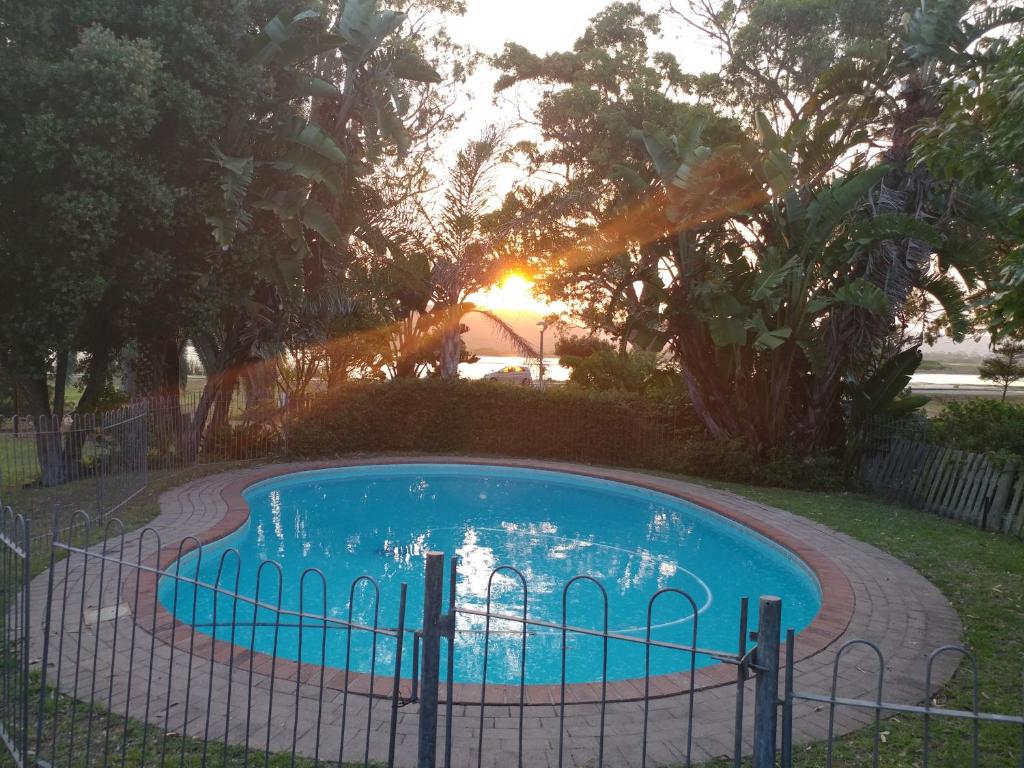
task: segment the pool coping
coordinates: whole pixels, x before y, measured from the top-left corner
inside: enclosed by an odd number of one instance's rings
[[[789,532],[730,507],[722,501],[680,489],[674,481],[632,471],[544,461],[476,457],[416,456],[353,458],[264,467],[231,479],[218,490],[227,510],[217,522],[177,546],[164,546],[146,561],[147,568],[166,569],[189,552],[230,535],[248,523],[250,511],[242,493],[251,486],[284,475],[335,468],[421,464],[487,466],[545,470],[615,482],[666,494],[709,510],[764,537],[787,550],[804,563],[816,577],[822,594],[821,608],[811,623],[796,635],[795,660],[801,662],[827,649],[846,633],[854,614],[856,601],[852,584],[842,568],[822,551]],[[199,657],[289,682],[319,682],[322,673],[326,689],[351,692],[383,697],[392,696],[394,676],[385,672],[374,675],[335,668],[277,658],[197,632],[168,612],[157,598],[159,574],[150,569],[125,578],[125,594],[136,594],[132,613],[138,627],[162,642]],[[663,698],[737,683],[736,667],[721,663],[697,669],[694,678],[686,672],[650,676],[648,698]],[[519,704],[521,688],[527,706],[559,704],[562,692],[561,684],[487,684],[485,705]],[[637,701],[645,698],[644,677],[607,682],[607,702]],[[566,683],[565,700],[569,705],[601,702],[601,683]],[[481,704],[482,685],[454,683],[452,700],[459,704]],[[402,677],[399,690],[404,698],[412,695],[412,680]],[[447,698],[442,684],[441,702]]]

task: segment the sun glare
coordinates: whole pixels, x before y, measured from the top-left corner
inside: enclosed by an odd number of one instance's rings
[[[558,310],[553,305],[535,296],[533,292],[534,284],[531,280],[519,273],[513,272],[505,276],[499,284],[479,294],[475,299],[478,304],[491,310],[511,312],[534,312],[540,314],[545,314]]]

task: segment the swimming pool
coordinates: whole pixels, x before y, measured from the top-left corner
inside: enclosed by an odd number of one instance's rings
[[[740,597],[773,594],[783,598],[785,626],[800,630],[812,622],[821,605],[821,593],[813,573],[791,553],[750,530],[680,498],[631,485],[567,473],[515,467],[460,464],[401,464],[336,468],[283,475],[252,485],[243,493],[251,514],[240,529],[171,565],[171,571],[206,584],[219,583],[259,602],[341,620],[348,618],[351,593],[353,618],[362,623],[373,623],[375,592],[366,580],[349,589],[360,576],[371,575],[380,586],[379,625],[392,628],[397,622],[399,583],[408,583],[407,627],[419,625],[424,552],[437,550],[458,557],[457,597],[460,607],[484,609],[491,582],[492,612],[517,615],[523,610],[522,589],[512,573],[491,574],[498,565],[515,565],[528,581],[530,618],[561,622],[563,586],[582,573],[598,579],[607,591],[609,626],[612,632],[642,638],[647,630],[648,599],[660,589],[677,588],[691,595],[697,607],[698,646],[724,651],[737,650]],[[252,606],[172,578],[162,578],[157,595],[164,609],[199,632],[266,654],[336,668],[345,667],[347,631],[305,618],[300,630],[294,617]],[[487,682],[518,683],[521,663],[519,627],[492,620]],[[561,678],[561,631],[533,628],[527,637],[527,683],[557,683]],[[458,615],[454,677],[457,682],[480,683],[483,664],[483,617]],[[651,617],[652,638],[686,645],[691,641],[694,622],[691,607],[675,594],[658,599]],[[378,638],[374,649],[367,632],[352,632],[349,669],[387,675],[393,668],[394,641]],[[601,638],[569,635],[567,682],[593,682],[601,679]],[[604,606],[597,588],[581,581],[567,592],[567,620],[574,626],[601,628]],[[608,649],[608,680],[623,680],[644,675],[643,647],[613,640]],[[652,675],[689,669],[689,655],[657,649],[651,655]],[[259,566],[268,560],[281,565],[281,587],[274,568]],[[405,651],[404,675],[411,672],[411,654]],[[714,663],[712,658],[697,656],[697,667]]]

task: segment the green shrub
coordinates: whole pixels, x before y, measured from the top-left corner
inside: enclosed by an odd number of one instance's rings
[[[805,488],[837,488],[843,483],[840,463],[829,459],[803,460],[783,456],[768,460],[754,457],[737,443],[709,438],[687,399],[679,397],[653,399],[622,392],[588,390],[571,386],[542,389],[475,381],[446,382],[432,378],[381,383],[356,382],[317,397],[309,407],[294,417],[288,429],[288,452],[296,458],[385,453],[446,453],[537,458],[650,469],[741,482]]]
[[[962,402],[953,401],[947,404],[943,411],[931,423],[930,436],[933,441],[967,451],[982,453],[1011,453],[1024,456],[1024,405],[1011,404],[989,399],[978,399]]]
[[[635,395],[613,392],[591,392],[572,387],[531,388],[490,382],[424,379],[374,383],[353,383],[315,399],[308,410],[296,418],[289,431],[289,451],[299,456],[362,452],[469,452],[618,463],[643,460],[668,441],[700,431],[688,403],[669,408]]]
[[[248,460],[256,457],[272,455],[279,451],[281,444],[281,437],[279,432],[272,424],[248,422],[240,425],[226,425],[208,430],[203,441],[203,455],[208,460]]]

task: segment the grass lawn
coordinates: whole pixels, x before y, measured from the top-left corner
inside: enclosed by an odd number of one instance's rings
[[[175,731],[166,731],[155,723],[146,728],[141,722],[113,714],[98,705],[91,709],[86,703],[75,703],[68,696],[51,697],[47,699],[44,715],[44,728],[40,754],[53,765],[81,768],[105,768],[109,766],[120,766],[124,768],[149,768],[153,766],[192,768],[314,768],[328,763],[299,757],[293,760],[290,754],[267,753],[260,747],[260,738],[253,738],[249,748],[225,744],[223,740],[206,742],[201,738],[183,737]],[[33,672],[30,683],[33,700],[38,702],[40,675]],[[345,761],[343,768],[367,765],[362,762]],[[371,762],[368,768],[374,768],[380,764]],[[7,764],[0,757],[0,767]],[[33,740],[29,749],[36,747]]]
[[[965,642],[978,656],[982,710],[1007,714],[1021,713],[1024,664],[1024,542],[994,534],[859,495],[815,493],[717,483],[707,483],[820,522],[877,547],[912,565],[941,589],[959,613],[965,625]],[[240,466],[236,464],[203,466],[187,472],[152,474],[149,487],[120,512],[127,529],[140,527],[159,514],[158,497],[166,489],[203,476]],[[921,765],[921,718],[901,716],[884,721],[881,765],[890,768]],[[970,725],[935,721],[932,728],[933,766],[970,766]],[[985,725],[981,730],[982,766],[1018,766],[1022,734],[1018,727]],[[870,766],[873,734],[866,730],[838,740],[834,757],[836,766]],[[963,667],[935,705],[966,709],[971,708],[971,678]],[[799,749],[794,763],[802,768],[824,766],[825,749],[817,745]],[[140,766],[142,725],[128,723],[128,766]],[[243,758],[239,750],[218,747],[209,753],[207,765],[237,765]],[[198,764],[202,753],[201,741],[176,739],[172,750],[184,750],[189,764]],[[123,736],[125,724],[114,717],[115,739]],[[262,765],[261,755],[249,760],[249,765]],[[285,756],[277,756],[270,763],[287,762]],[[63,700],[59,707],[72,706]]]
[[[917,569],[946,595],[964,622],[966,645],[976,654],[979,670],[980,710],[1005,714],[1024,714],[1024,542],[856,494],[826,494],[715,483],[706,483],[809,518],[882,549]],[[897,716],[884,722],[880,765],[895,768],[921,766],[922,725],[919,717]],[[969,724],[932,721],[932,766],[962,767],[972,765]],[[1021,728],[1002,725],[981,726],[981,766],[1020,766],[1022,744]],[[870,766],[873,732],[865,731],[838,740],[834,754],[835,766]],[[971,709],[971,675],[963,666],[935,704],[956,709]],[[824,766],[825,749],[816,746],[798,750],[793,763],[802,768]]]
[[[5,496],[10,492],[39,480],[39,467],[35,440],[31,433],[15,435],[12,431],[1,431],[0,436],[0,496]]]

